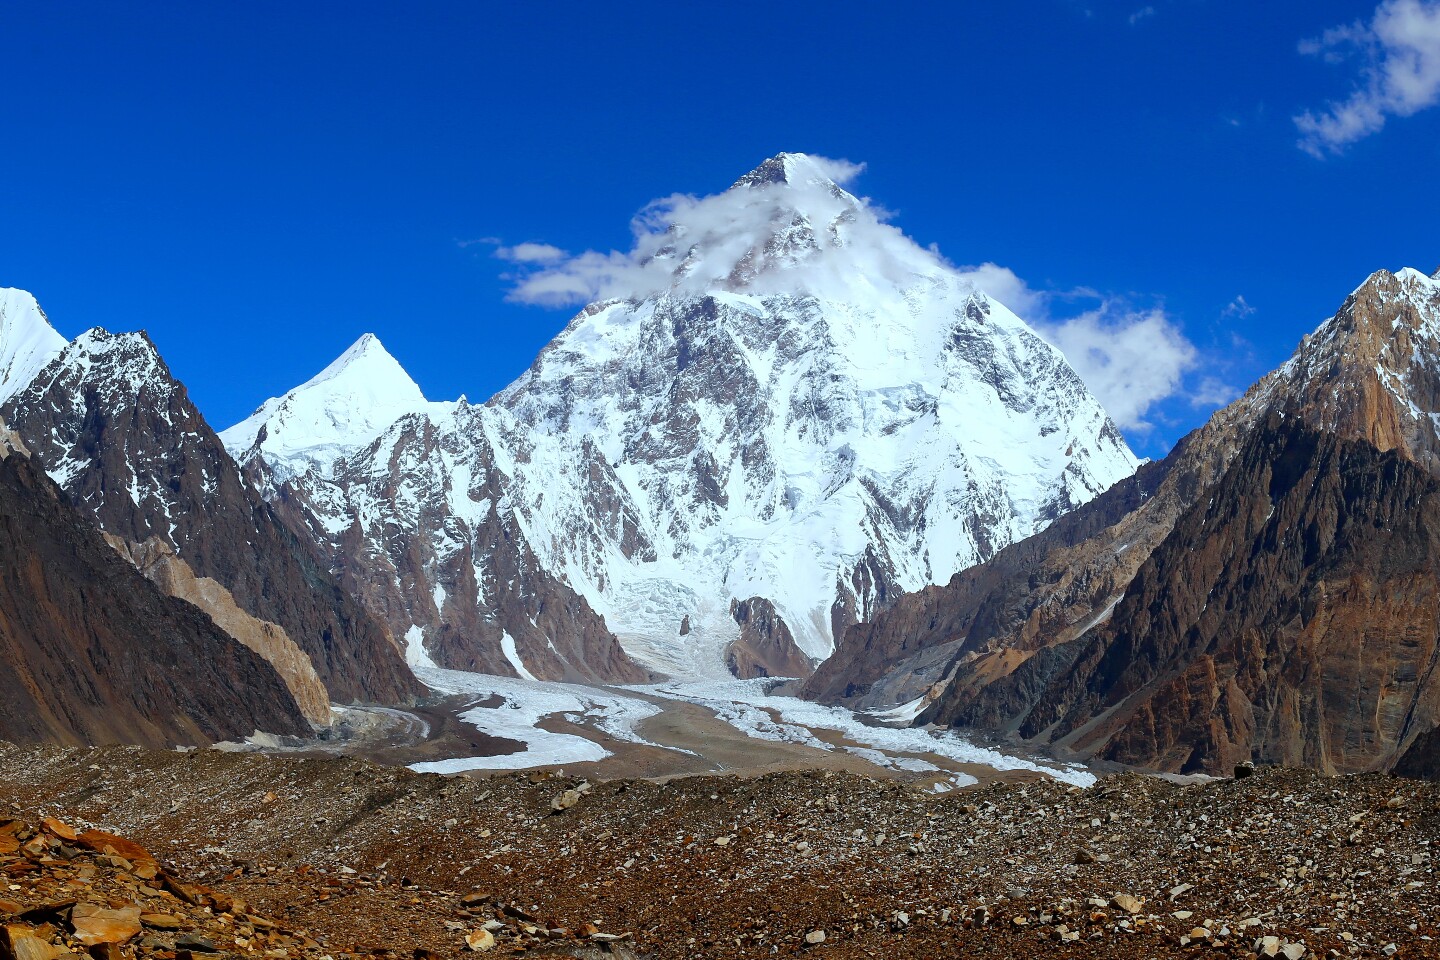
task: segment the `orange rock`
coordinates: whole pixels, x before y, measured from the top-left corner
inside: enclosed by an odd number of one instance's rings
[[[140,908],[134,905],[117,909],[86,902],[75,905],[71,913],[71,926],[76,939],[88,947],[103,943],[126,943],[141,932]]]
[[[133,864],[146,863],[157,864],[156,860],[147,850],[130,840],[98,830],[89,830],[77,835],[76,842],[81,846],[99,853],[107,853],[124,858]]]
[[[52,945],[38,936],[32,928],[23,924],[10,924],[0,928],[0,956],[8,960],[54,960],[67,952]]]
[[[47,817],[42,820],[43,828],[60,839],[69,842],[75,842],[78,835],[76,829],[61,821],[51,817]]]

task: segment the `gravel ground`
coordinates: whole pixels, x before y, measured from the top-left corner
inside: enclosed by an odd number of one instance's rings
[[[177,874],[242,899],[300,937],[285,956],[432,952],[444,956],[481,952],[674,957],[744,957],[809,953],[827,957],[1072,956],[1439,956],[1440,895],[1433,876],[1440,833],[1440,785],[1380,776],[1326,778],[1305,772],[1263,769],[1248,778],[1183,785],[1130,773],[1109,777],[1085,790],[1054,782],[1000,783],[934,797],[897,782],[824,771],[594,783],[548,773],[442,778],[341,758],[307,759],[115,749],[0,748],[0,802],[27,819],[50,815],[123,834],[147,846]]]

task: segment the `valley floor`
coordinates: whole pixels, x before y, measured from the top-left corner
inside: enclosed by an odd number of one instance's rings
[[[1376,776],[1331,779],[1294,771],[1262,770],[1250,778],[1183,785],[1127,773],[1081,788],[1048,778],[933,794],[898,781],[821,771],[584,783],[543,771],[446,778],[347,758],[0,746],[0,803],[34,823],[43,813],[116,832],[142,843],[189,881],[207,884],[296,933],[266,942],[270,959],[462,956],[489,924],[495,953],[574,956],[737,957],[810,954],[829,957],[1064,956],[1440,956],[1440,893],[1433,874],[1440,849],[1440,785]],[[49,896],[28,869],[12,871],[9,898],[26,907]],[[178,933],[151,930],[147,956],[166,949]],[[60,891],[84,898],[93,879],[76,873]],[[62,849],[50,870],[69,871]]]
[[[951,731],[914,729],[887,718],[865,716],[783,695],[785,685],[776,681],[672,681],[644,686],[608,687],[542,682],[423,668],[417,672],[438,695],[429,705],[411,712],[373,708],[346,708],[342,726],[350,735],[284,747],[263,739],[244,748],[299,754],[342,754],[411,767],[419,772],[483,774],[500,770],[553,770],[596,779],[641,778],[658,779],[712,773],[751,775],[819,767],[866,776],[892,777],[934,793],[991,782],[1055,777],[1082,787],[1094,782],[1094,773],[1081,766],[1035,759],[980,745]]]

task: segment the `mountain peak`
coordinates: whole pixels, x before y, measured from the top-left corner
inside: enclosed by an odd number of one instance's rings
[[[835,183],[820,161],[804,153],[782,152],[766,160],[735,182],[734,187],[760,187],[768,185],[802,185],[810,183],[819,183],[834,187]]]
[[[320,372],[295,390],[307,390],[337,379],[364,379],[374,381],[374,385],[390,396],[417,401],[424,401],[422,391],[400,364],[386,349],[376,335],[367,332]]]
[[[12,288],[0,288],[0,404],[24,389],[34,377],[66,347],[66,340],[53,327],[33,296],[26,291]]]
[[[297,461],[297,473],[316,468],[327,472],[337,459],[366,445],[399,417],[424,410],[428,405],[421,389],[375,335],[367,332],[317,375],[282,396],[268,400],[247,419],[219,434],[234,457],[242,460],[260,446],[278,459]]]
[[[1415,460],[1440,473],[1440,432],[1431,414],[1440,413],[1433,398],[1440,394],[1440,370],[1430,360],[1440,354],[1440,282],[1411,267],[1395,272],[1376,270],[1348,297],[1337,313],[1304,339],[1293,357],[1251,393],[1266,405],[1277,401],[1322,429],[1367,441],[1381,450],[1398,449]]]

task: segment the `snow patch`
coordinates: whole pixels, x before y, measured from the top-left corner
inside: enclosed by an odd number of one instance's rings
[[[506,659],[516,671],[523,680],[536,681],[536,677],[528,671],[518,653],[515,640],[508,632],[503,632],[501,640],[502,651]]]

